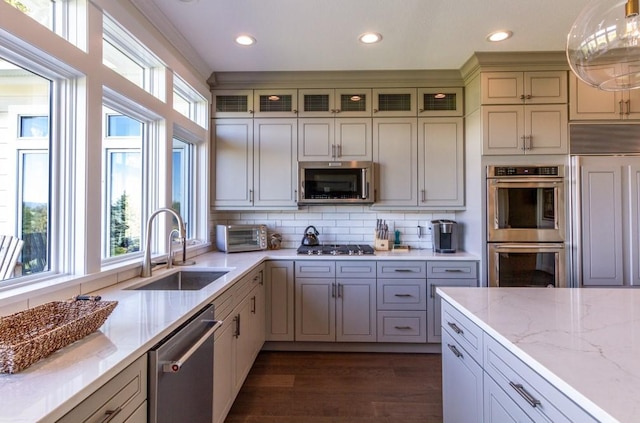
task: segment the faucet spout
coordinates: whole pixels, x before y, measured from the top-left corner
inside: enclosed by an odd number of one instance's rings
[[[151,236],[152,224],[155,217],[161,213],[166,212],[172,214],[178,222],[178,227],[179,235],[182,241],[186,240],[186,227],[180,215],[174,210],[170,208],[159,208],[148,217],[146,228],[146,239],[143,262],[142,264],[141,277],[148,277],[152,276],[151,251]]]

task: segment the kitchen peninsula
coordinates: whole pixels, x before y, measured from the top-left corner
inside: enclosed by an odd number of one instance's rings
[[[443,366],[445,362],[445,353],[453,352],[452,357],[473,357],[471,369],[474,364],[480,371],[473,374],[478,382],[480,416],[484,416],[484,421],[499,409],[500,415],[525,415],[525,420],[556,414],[552,421],[575,421],[630,422],[637,421],[640,414],[640,361],[640,291],[631,289],[582,289],[578,288],[552,289],[530,288],[438,288],[443,301],[443,332],[448,331],[452,336],[449,344],[443,339]],[[462,335],[454,340],[459,330]],[[443,368],[443,380],[447,370]],[[443,395],[447,395],[445,385]]]

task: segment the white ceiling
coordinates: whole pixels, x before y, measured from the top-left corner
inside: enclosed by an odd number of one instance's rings
[[[193,0],[131,0],[150,19],[203,75],[225,71],[390,70],[459,69],[475,51],[564,51],[567,34],[576,17],[590,0]],[[366,31],[374,31],[383,34],[383,42],[373,45],[363,45],[357,41],[357,36]],[[513,37],[501,43],[486,42],[487,33],[500,29],[513,30]],[[234,39],[239,33],[248,33],[258,40],[254,46],[245,47],[235,44]]]

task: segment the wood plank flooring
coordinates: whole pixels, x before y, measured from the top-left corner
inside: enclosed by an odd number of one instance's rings
[[[338,353],[316,352],[261,352],[245,382],[227,418],[226,423],[392,423],[431,423],[442,422],[441,360],[440,354]]]

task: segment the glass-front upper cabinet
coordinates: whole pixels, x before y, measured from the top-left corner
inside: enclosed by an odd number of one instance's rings
[[[436,116],[440,117],[451,116],[463,116],[463,88],[459,87],[440,87],[438,88],[422,88],[418,89],[418,116]]]
[[[298,105],[297,90],[293,89],[275,89],[273,90],[254,90],[254,105],[255,109],[254,114],[255,117],[296,117],[298,113]]]
[[[253,116],[254,111],[253,94],[253,90],[214,90],[212,97],[211,116],[215,118],[249,118]]]
[[[372,98],[370,89],[301,89],[298,91],[299,107],[299,111],[298,115],[302,117],[358,117],[371,116],[371,110]]]
[[[415,88],[386,88],[382,89],[373,89],[373,117],[412,116],[416,116],[417,105]]]

